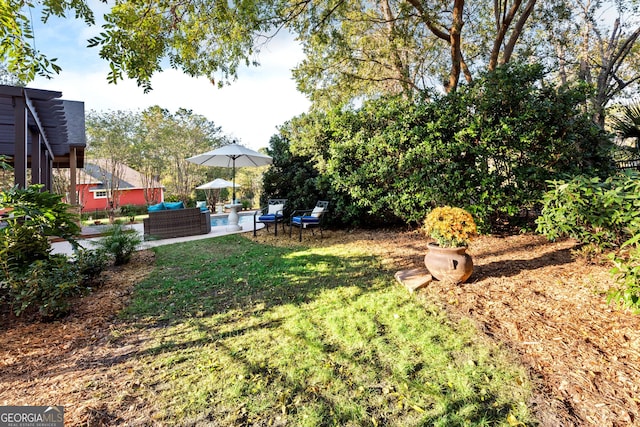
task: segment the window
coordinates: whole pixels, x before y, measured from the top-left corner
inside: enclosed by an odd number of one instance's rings
[[[108,198],[107,197],[107,191],[105,190],[99,190],[94,192],[94,199]]]

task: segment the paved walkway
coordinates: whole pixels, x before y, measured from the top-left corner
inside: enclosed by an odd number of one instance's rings
[[[253,224],[250,225],[244,224],[241,231],[229,231],[226,226],[220,226],[212,227],[210,233],[206,234],[166,239],[143,241],[139,247],[141,250],[163,245],[215,237],[224,235],[251,232],[253,232]],[[52,254],[60,254],[73,255],[73,251],[71,245],[65,241],[52,243]],[[88,249],[96,247],[90,243],[99,239],[101,237],[88,237],[77,239],[81,246]],[[87,236],[99,234],[100,227],[90,227],[83,227],[82,235]],[[139,224],[125,225],[125,227],[133,229],[143,238],[143,224]],[[259,223],[256,228],[260,229],[263,228],[264,224]]]

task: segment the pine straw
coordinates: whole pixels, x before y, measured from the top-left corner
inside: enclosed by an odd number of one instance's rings
[[[539,391],[534,403],[537,416],[544,426],[627,426],[639,423],[640,355],[640,317],[619,310],[606,303],[605,291],[614,285],[606,264],[592,264],[583,257],[572,257],[574,242],[549,243],[537,236],[513,236],[502,239],[481,238],[469,248],[476,264],[474,274],[468,284],[454,286],[435,282],[425,291],[429,297],[437,299],[453,316],[471,316],[485,333],[514,351],[537,380]]]
[[[455,318],[466,317],[474,320],[481,331],[512,351],[529,370],[537,388],[532,406],[542,426],[626,426],[640,424],[640,318],[606,304],[605,291],[614,285],[607,264],[592,263],[574,255],[575,244],[571,240],[551,243],[539,236],[520,235],[505,237],[480,237],[468,248],[476,266],[467,284],[453,285],[434,281],[415,296],[434,301]],[[116,319],[115,314],[125,305],[134,284],[147,275],[153,265],[153,252],[143,251],[137,254],[131,264],[105,273],[105,284],[94,293],[78,301],[69,317],[54,323],[16,320],[4,311],[0,328],[0,405],[37,405],[64,404],[66,425],[142,425],[150,420],[144,415],[153,412],[148,403],[138,399],[135,356],[144,336],[139,330],[126,330],[126,339],[113,338],[129,327]],[[305,234],[301,245],[361,244],[385,259],[391,275],[398,270],[421,267],[427,243],[417,233],[390,231],[328,231],[323,239]],[[256,241],[289,246],[298,246],[297,240],[280,235],[276,238],[262,229]]]

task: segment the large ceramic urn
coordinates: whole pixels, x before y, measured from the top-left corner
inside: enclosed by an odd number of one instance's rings
[[[466,253],[466,247],[452,247],[454,248],[441,247],[435,243],[428,243],[428,250],[424,260],[425,265],[433,277],[438,280],[456,283],[461,283],[467,280],[471,275],[473,271],[473,262],[471,256]]]

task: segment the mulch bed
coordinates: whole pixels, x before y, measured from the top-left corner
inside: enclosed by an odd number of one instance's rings
[[[435,302],[455,318],[471,318],[488,337],[512,351],[515,358],[528,368],[537,390],[531,406],[542,426],[627,426],[640,424],[640,317],[607,304],[606,291],[615,284],[608,272],[610,266],[576,255],[577,245],[572,241],[548,242],[540,236],[527,234],[504,237],[484,236],[472,242],[468,252],[474,257],[474,273],[466,284],[453,285],[435,281],[415,293],[416,297]],[[135,368],[136,340],[145,337],[131,337],[125,340],[113,339],[113,332],[126,327],[115,316],[126,303],[134,285],[150,272],[153,264],[153,251],[140,251],[129,265],[104,272],[104,284],[93,293],[77,301],[70,316],[57,322],[42,323],[34,319],[16,319],[4,310],[0,315],[0,405],[66,405],[66,425],[143,425],[149,409],[128,392],[136,387]],[[359,242],[385,259],[389,269],[393,271],[421,267],[427,242],[415,232],[361,231],[326,231],[323,239],[306,235],[301,244],[328,245],[343,242]],[[275,238],[262,230],[257,241],[296,246],[297,240],[282,236]]]

